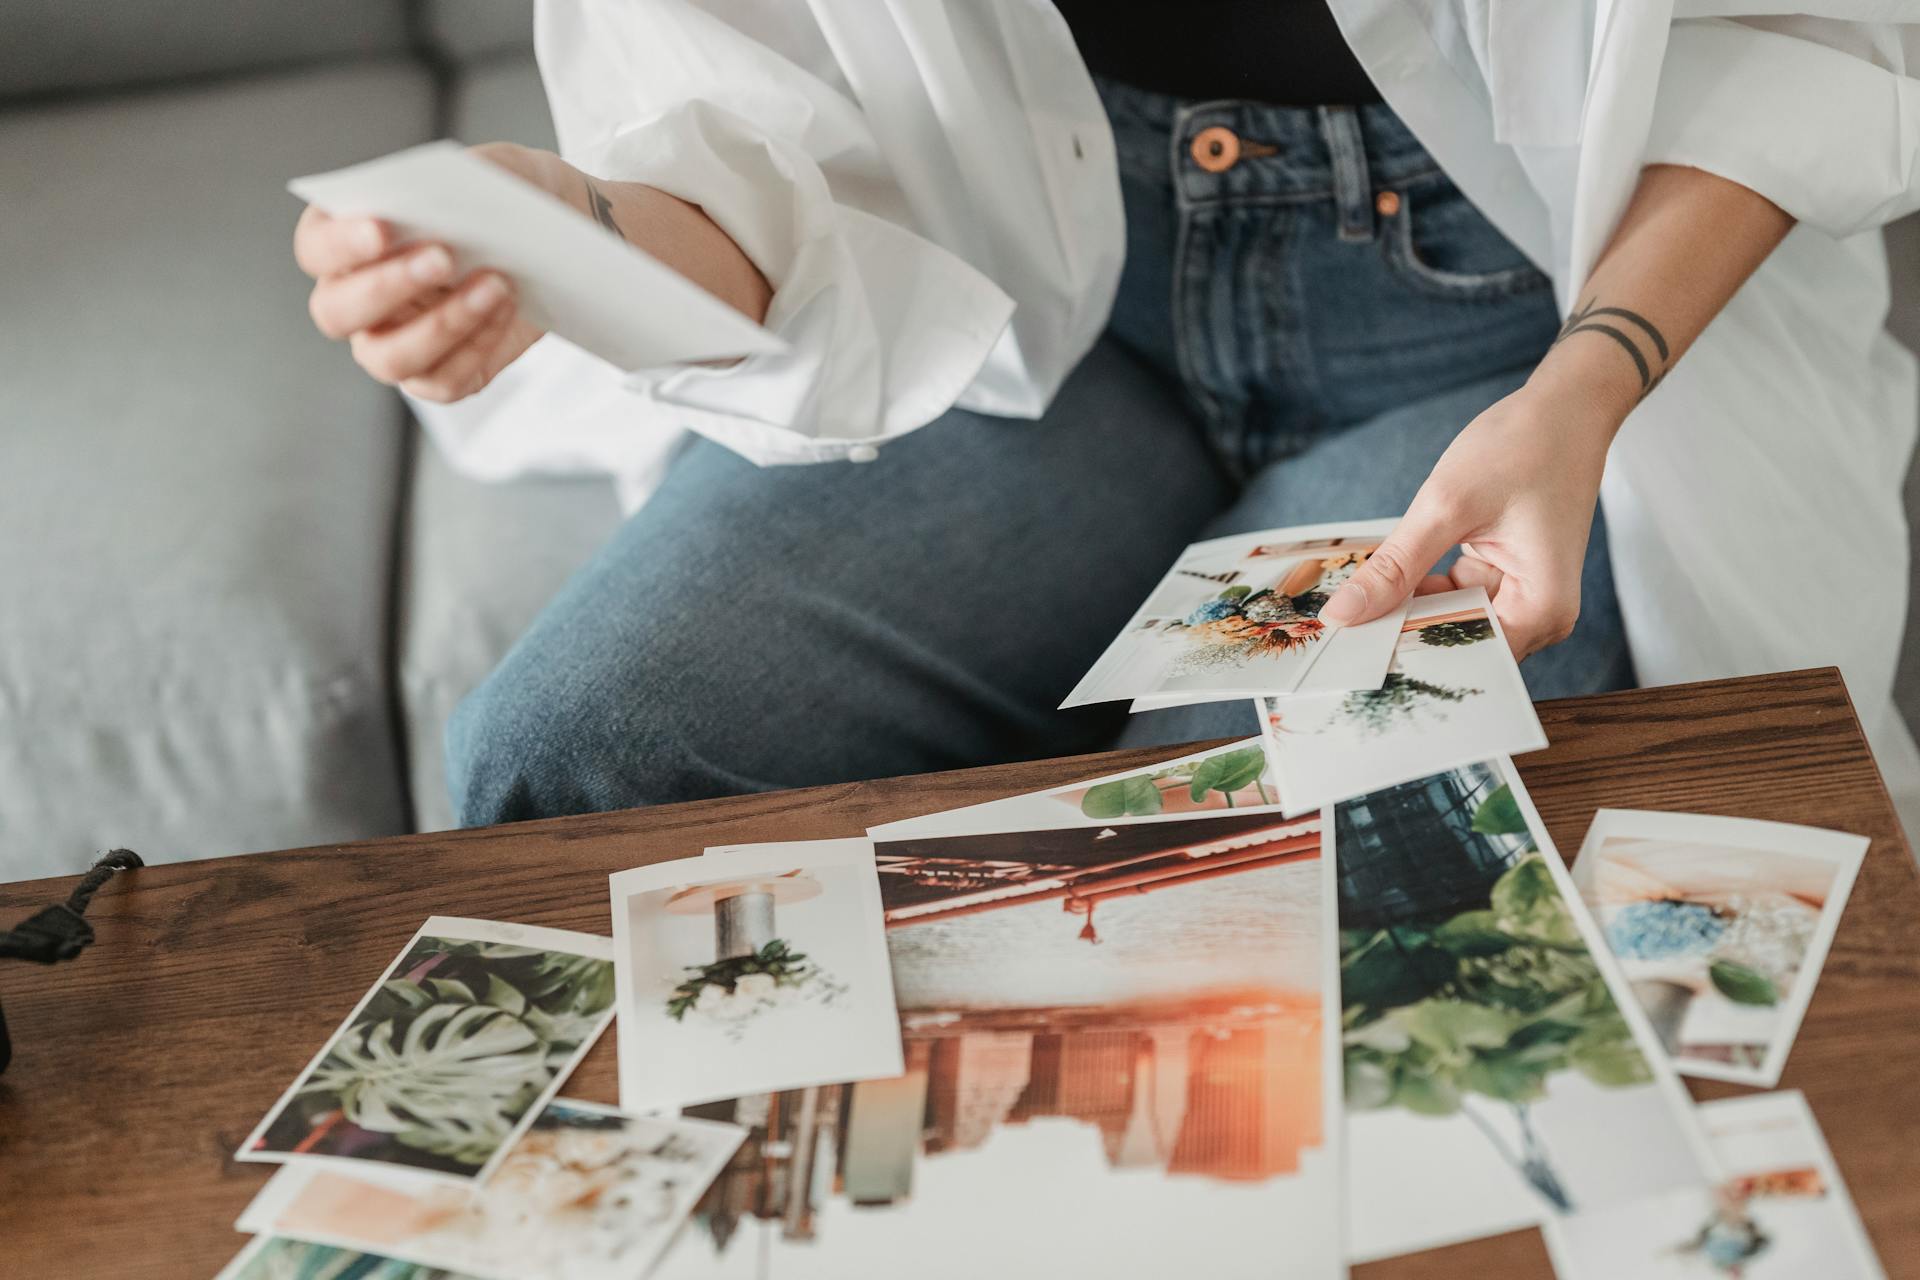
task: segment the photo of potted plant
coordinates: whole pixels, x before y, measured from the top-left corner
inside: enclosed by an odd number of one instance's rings
[[[1532,1120],[1553,1076],[1571,1071],[1606,1089],[1648,1084],[1652,1074],[1535,842],[1514,796],[1481,765],[1367,796],[1338,808],[1336,843],[1342,896],[1341,970],[1347,1107],[1355,1111],[1398,1107],[1425,1117],[1463,1117],[1482,1133],[1507,1165],[1545,1202],[1563,1213],[1576,1208],[1571,1190]],[[1379,876],[1402,887],[1396,896],[1369,892]]]
[[[1263,748],[1252,746],[1188,761],[1090,786],[1079,794],[1079,808],[1084,816],[1101,819],[1232,808],[1276,803],[1276,796],[1265,779],[1267,760]]]

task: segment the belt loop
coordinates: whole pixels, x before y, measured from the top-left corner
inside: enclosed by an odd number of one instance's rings
[[[1348,242],[1364,242],[1374,239],[1374,208],[1364,140],[1356,108],[1342,105],[1318,107],[1322,129],[1329,147],[1334,195],[1339,219],[1338,239]]]

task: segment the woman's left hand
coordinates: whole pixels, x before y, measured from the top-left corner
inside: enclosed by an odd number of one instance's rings
[[[1484,586],[1517,659],[1567,638],[1579,614],[1581,575],[1608,445],[1638,396],[1639,387],[1604,371],[1597,382],[1590,370],[1565,368],[1574,361],[1549,358],[1525,386],[1488,408],[1461,431],[1435,466],[1395,530],[1321,610],[1323,621],[1348,626],[1378,617],[1412,594]],[[1462,552],[1447,575],[1429,572],[1456,543]]]

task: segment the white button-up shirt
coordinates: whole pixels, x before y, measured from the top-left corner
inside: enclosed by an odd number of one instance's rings
[[[1563,305],[1577,295],[1648,162],[1683,163],[1716,172],[1766,195],[1801,223],[1630,420],[1613,449],[1604,489],[1618,587],[1640,675],[1648,683],[1833,663],[1845,671],[1870,727],[1882,730],[1905,611],[1906,531],[1898,491],[1914,438],[1914,362],[1885,335],[1886,265],[1876,227],[1920,205],[1920,38],[1911,0],[1801,0],[1789,16],[1758,0],[1331,0],[1344,32],[1383,95],[1475,203],[1554,278]],[[421,411],[457,463],[482,476],[595,469],[615,476],[630,507],[642,500],[687,432],[700,433],[762,464],[858,460],[954,407],[1035,418],[1104,326],[1123,258],[1124,226],[1111,136],[1093,85],[1051,0],[539,0],[536,44],[564,156],[596,176],[648,182],[704,207],[775,286],[767,322],[790,346],[725,368],[687,367],[624,375],[549,336],[469,402]]]

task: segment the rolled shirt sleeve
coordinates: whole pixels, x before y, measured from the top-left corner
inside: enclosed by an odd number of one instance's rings
[[[1857,23],[1807,17],[1755,19],[1688,19],[1672,26],[1649,135],[1645,162],[1693,166],[1739,183],[1763,195],[1798,220],[1840,237],[1876,228],[1920,207],[1920,85],[1908,71],[1909,47],[1920,53],[1920,35],[1913,26]]]
[[[952,406],[982,367],[1009,322],[1014,302],[991,279],[949,251],[881,217],[835,200],[819,164],[799,145],[713,102],[681,103],[570,157],[580,168],[606,178],[647,183],[701,206],[765,275],[774,290],[765,325],[788,343],[787,351],[756,355],[727,367],[681,366],[626,375],[637,411],[702,434],[762,464],[864,457],[875,444],[926,424]]]

